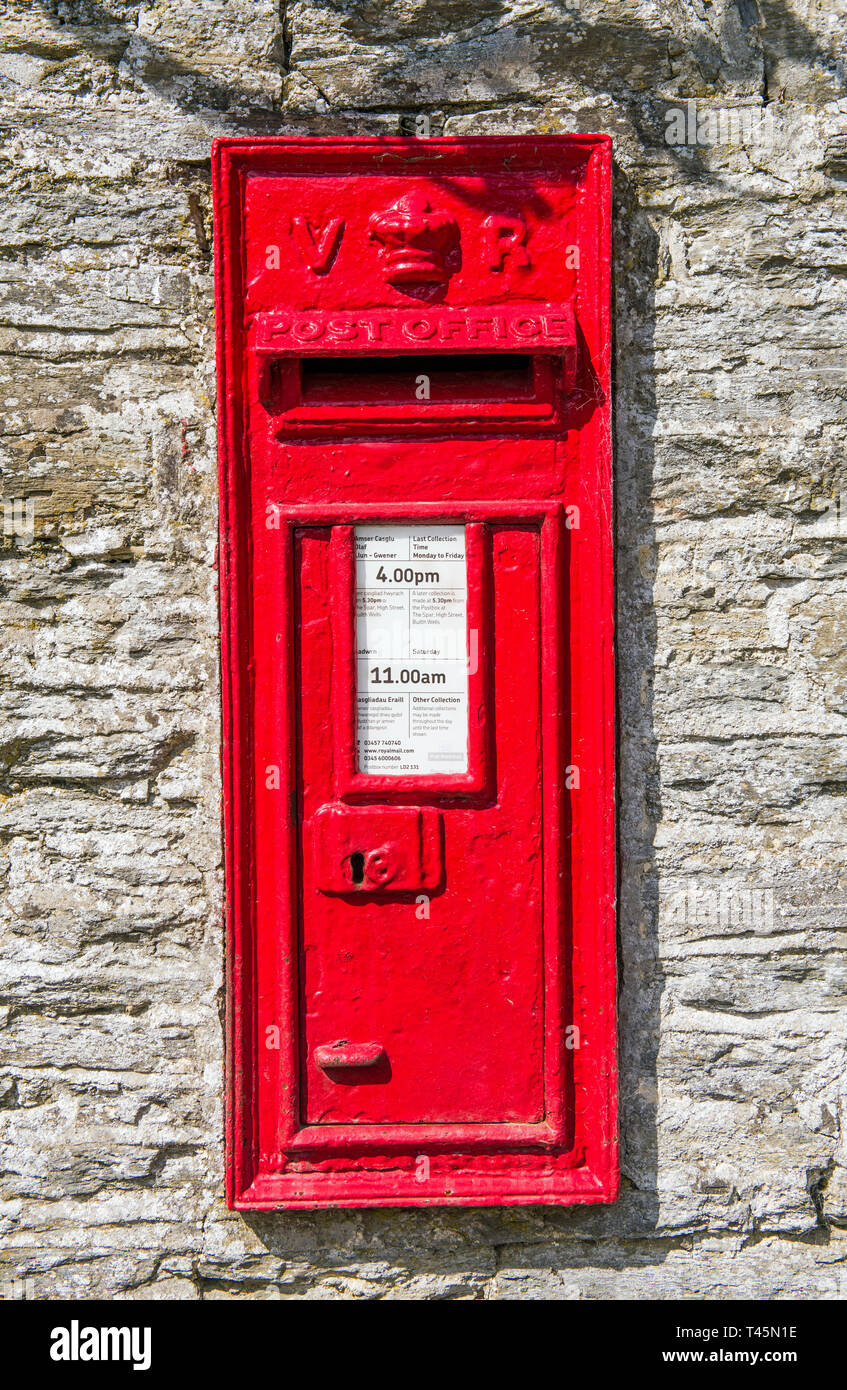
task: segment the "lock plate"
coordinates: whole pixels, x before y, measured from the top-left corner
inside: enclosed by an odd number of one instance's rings
[[[441,813],[433,808],[356,808],[331,803],[321,808],[311,822],[316,886],[325,894],[364,894],[410,892],[438,889],[443,877],[443,838]]]

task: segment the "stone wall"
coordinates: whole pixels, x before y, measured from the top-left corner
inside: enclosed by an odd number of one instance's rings
[[[841,61],[843,0],[474,0],[296,0],[11,0],[0,5],[2,541],[0,1123],[0,1279],[31,1297],[844,1297],[847,1154],[844,1131],[847,718],[847,474],[844,437],[847,328],[847,75]],[[622,1199],[611,1208],[230,1215],[222,1202],[222,954],[214,376],[209,147],[214,134],[410,132],[424,115],[432,134],[607,130],[616,143],[616,433],[620,723]]]

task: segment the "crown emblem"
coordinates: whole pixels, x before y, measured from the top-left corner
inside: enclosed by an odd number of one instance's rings
[[[460,230],[456,218],[446,210],[434,208],[425,193],[413,192],[402,197],[385,210],[372,215],[368,224],[369,239],[378,243],[386,280],[401,291],[411,295],[433,294],[446,285],[460,263]]]

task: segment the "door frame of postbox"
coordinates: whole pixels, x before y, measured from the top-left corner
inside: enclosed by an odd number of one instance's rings
[[[543,998],[544,1118],[536,1122],[449,1122],[380,1124],[310,1123],[299,1119],[303,1059],[293,1025],[265,1066],[265,1127],[274,1129],[273,1151],[330,1155],[416,1152],[433,1145],[469,1155],[495,1147],[498,1151],[521,1148],[556,1151],[559,1164],[580,1165],[585,1149],[575,1144],[572,1100],[575,1053],[568,1051],[562,1021],[570,1017],[567,959],[570,936],[568,901],[557,859],[564,844],[566,806],[557,769],[567,763],[566,736],[560,714],[567,665],[566,618],[561,601],[569,538],[561,503],[514,504],[488,503],[446,505],[420,502],[405,505],[379,504],[292,507],[280,518],[279,547],[285,554],[283,581],[288,591],[289,625],[296,602],[295,537],[297,530],[330,530],[330,546],[355,524],[463,525],[469,530],[504,525],[537,531],[539,547],[541,682]],[[487,777],[494,732],[490,717],[484,720],[476,760],[467,776],[448,774],[379,776],[363,774],[343,778],[334,790],[339,803],[415,804],[467,808],[496,794]],[[334,577],[332,598],[333,647],[341,659],[333,661],[333,734],[337,755],[346,751],[348,767],[356,732],[351,721],[355,674],[350,642],[338,640],[346,619],[353,637],[352,571],[345,565]],[[279,905],[274,944],[262,954],[267,963],[263,993],[273,995],[275,1013],[293,1021],[298,1012],[299,883],[289,880],[288,901]],[[276,712],[278,736],[286,741],[280,763],[292,769],[294,784],[281,786],[283,805],[297,788],[296,639],[279,659],[290,662],[290,678],[282,681],[287,704]],[[468,629],[476,621],[481,633],[476,699],[489,703],[492,619],[490,565],[482,562],[478,581],[488,596],[468,609]],[[285,851],[291,864],[297,862],[301,826],[289,824]]]
[[[254,878],[251,623],[250,485],[243,443],[243,340],[239,315],[239,231],[244,170],[331,146],[356,157],[407,155],[412,141],[400,139],[313,140],[308,137],[265,141],[216,141],[212,154],[216,196],[216,307],[219,320],[238,329],[218,334],[220,482],[220,565],[223,803],[227,945],[227,1197],[230,1207],[244,1209],[442,1205],[566,1204],[615,1200],[618,1190],[616,1091],[614,734],[613,569],[611,537],[611,445],[597,449],[593,477],[583,480],[607,518],[569,569],[562,596],[571,630],[568,691],[571,717],[569,745],[584,753],[581,775],[591,780],[566,838],[571,872],[570,977],[555,981],[560,997],[571,994],[574,1023],[584,1038],[575,1133],[565,1153],[561,1126],[521,1135],[522,1126],[484,1126],[494,1131],[475,1153],[462,1146],[461,1126],[437,1126],[441,1136],[424,1136],[421,1126],[393,1126],[378,1138],[347,1131],[329,1151],[296,1140],[261,1168],[258,1149],[260,1066],[256,1008],[258,981]],[[562,528],[563,503],[425,504],[287,508],[283,523],[292,530],[303,525],[350,526],[383,518],[483,522],[506,517]],[[572,137],[590,150],[591,182],[607,210],[611,152],[607,137]],[[482,148],[488,158],[507,154],[513,142],[494,137],[426,142],[432,158]],[[418,1157],[423,1141],[435,1167],[446,1158],[445,1172],[423,1190],[412,1167],[398,1168],[399,1155]],[[281,1030],[297,1074],[298,1024],[292,1013]],[[610,225],[599,217],[596,253],[610,259]],[[283,771],[290,791],[297,787],[294,739]],[[288,867],[291,902],[299,892],[294,854]],[[554,152],[563,137],[525,137]],[[290,568],[284,579],[293,594],[293,544],[284,547]],[[598,304],[610,345],[609,304]],[[368,1153],[386,1155],[385,1168]]]

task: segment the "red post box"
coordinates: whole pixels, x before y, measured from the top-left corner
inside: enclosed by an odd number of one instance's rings
[[[614,710],[610,407],[610,140],[600,136],[447,139],[222,139],[214,148],[221,482],[221,587],[226,869],[229,958],[228,1200],[236,1208],[601,1202],[616,1197]]]

